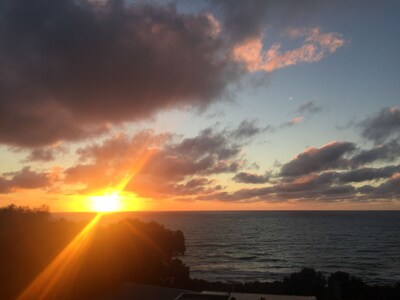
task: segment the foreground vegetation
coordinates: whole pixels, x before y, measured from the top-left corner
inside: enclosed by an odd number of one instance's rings
[[[390,286],[367,285],[360,279],[343,272],[337,272],[326,278],[323,274],[312,269],[306,268],[285,278],[281,281],[269,282],[252,282],[231,284],[194,279],[190,278],[189,268],[176,257],[185,253],[185,241],[182,231],[171,231],[154,222],[145,223],[138,220],[126,219],[107,225],[95,226],[91,232],[89,241],[77,260],[72,260],[73,253],[67,253],[66,259],[71,261],[73,268],[58,278],[62,278],[52,285],[48,284],[49,290],[46,299],[92,299],[100,295],[107,295],[124,283],[128,281],[195,290],[231,291],[253,293],[305,295],[315,295],[320,299],[400,299],[400,283]],[[57,256],[84,229],[88,222],[76,222],[52,219],[47,207],[34,208],[11,206],[0,208],[0,299],[15,299]]]
[[[247,293],[275,294],[280,295],[294,295],[315,296],[320,300],[391,300],[400,299],[400,282],[395,285],[369,285],[363,282],[361,279],[344,272],[336,272],[332,274],[327,278],[320,272],[318,272],[311,268],[305,268],[298,272],[294,273],[284,278],[283,281],[265,282],[252,282],[229,284],[218,282],[208,282],[204,280],[190,279],[191,289],[198,290],[231,291]]]
[[[48,279],[49,285],[56,276],[58,271],[64,271],[60,278],[46,297],[52,299],[93,299],[95,295],[104,295],[126,281],[130,281],[169,286],[180,284],[179,280],[189,278],[189,270],[176,256],[184,254],[185,248],[184,237],[182,231],[171,231],[156,223],[144,223],[138,220],[128,219],[107,225],[95,226],[90,235],[89,243],[86,239],[81,242],[87,244],[78,259],[73,259],[75,248],[66,254],[64,260],[70,260],[73,265],[65,270],[55,270],[54,274]],[[8,206],[0,209],[0,299],[15,299],[66,246],[84,229],[88,222],[74,222],[66,220],[54,220],[46,207],[31,209],[24,207]],[[82,246],[77,243],[76,248]]]

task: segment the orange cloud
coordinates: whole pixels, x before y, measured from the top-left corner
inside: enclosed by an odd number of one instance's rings
[[[65,183],[69,185],[80,185],[80,193],[92,193],[99,189],[110,186],[115,186],[123,179],[127,192],[132,192],[139,196],[153,199],[194,195],[213,192],[222,188],[217,182],[208,176],[226,173],[234,173],[242,166],[243,162],[241,156],[242,144],[248,138],[262,131],[250,123],[242,123],[237,129],[230,131],[216,131],[209,128],[202,131],[195,137],[181,139],[168,133],[162,134],[156,134],[152,131],[148,130],[141,131],[131,136],[120,134],[106,140],[102,143],[88,146],[78,149],[77,153],[80,157],[79,163],[65,170]],[[138,170],[134,170],[140,162],[144,162]],[[151,151],[151,155],[146,154]]]
[[[281,44],[275,42],[267,51],[263,51],[262,37],[249,39],[233,48],[233,58],[237,61],[244,63],[248,71],[253,72],[259,71],[272,72],[272,71],[301,63],[310,63],[319,61],[326,56],[327,53],[332,53],[345,44],[345,41],[341,34],[335,32],[325,33],[321,33],[319,27],[310,29],[293,29],[287,32],[287,35],[292,38],[304,38],[302,45],[298,48],[284,52],[281,51]]]

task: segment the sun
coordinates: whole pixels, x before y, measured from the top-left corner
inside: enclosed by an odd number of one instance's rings
[[[111,192],[113,193],[108,193],[101,195],[90,196],[89,198],[92,202],[92,209],[97,212],[115,212],[120,210],[122,205],[121,201],[121,197],[118,192]]]

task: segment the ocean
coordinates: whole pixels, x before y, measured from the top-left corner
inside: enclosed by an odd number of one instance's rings
[[[231,211],[227,212],[134,212],[113,214],[106,217],[107,222],[126,217],[137,218],[146,221],[155,221],[170,229],[181,229],[185,234],[187,251],[181,258],[190,268],[192,277],[215,281],[218,280],[227,282],[260,280],[265,281],[282,280],[284,276],[300,270],[305,267],[310,267],[327,274],[338,271],[343,271],[359,277],[368,283],[392,283],[400,281],[400,211]],[[76,219],[87,217],[88,214],[69,213],[53,215]]]

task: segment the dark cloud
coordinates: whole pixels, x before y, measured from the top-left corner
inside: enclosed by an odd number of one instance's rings
[[[390,162],[394,161],[399,158],[400,149],[400,145],[399,140],[392,140],[386,143],[367,150],[363,150],[359,153],[352,157],[351,162],[355,167],[360,166],[371,163],[378,162]]]
[[[297,108],[296,112],[303,114],[307,113],[308,114],[313,114],[321,111],[322,110],[322,106],[316,104],[314,100],[311,100],[307,102],[303,104],[302,104]]]
[[[54,153],[53,149],[49,148],[39,148],[37,149],[33,149],[30,153],[25,160],[25,161],[29,162],[34,161],[42,161],[46,162],[54,160]]]
[[[291,161],[283,165],[281,169],[281,176],[298,176],[307,174],[313,172],[337,168],[348,166],[348,160],[344,158],[344,155],[353,152],[356,148],[354,144],[349,142],[338,142],[334,141],[320,148],[309,148],[299,154]]]
[[[236,174],[232,179],[237,182],[243,183],[256,184],[261,184],[265,183],[269,181],[269,175],[262,175],[254,174],[246,172],[241,172],[237,174]]]
[[[224,21],[224,29],[229,36],[229,40],[236,42],[239,42],[247,38],[258,37],[265,28],[269,21],[268,14],[271,6],[271,1],[258,0],[254,1],[239,1],[235,0],[231,1],[217,1],[211,1],[215,7],[220,9],[220,13],[223,15]]]
[[[195,197],[199,200],[215,200],[224,201],[247,202],[267,201],[268,202],[284,202],[288,200],[305,201],[319,201],[323,202],[342,201],[353,198],[355,196],[356,190],[352,185],[323,185],[312,189],[296,190],[298,189],[288,189],[287,187],[277,186],[241,189],[232,193],[224,192],[219,192],[208,195]]]
[[[330,202],[345,201],[354,198],[356,190],[352,185],[322,185],[311,189],[299,191],[277,191],[276,197],[282,201],[285,199],[291,199],[300,201],[321,202]]]
[[[48,187],[50,183],[49,174],[47,173],[39,173],[30,169],[30,167],[25,167],[19,171],[6,173],[0,176],[0,193],[9,193],[16,189],[34,189]]]
[[[232,192],[224,191],[211,191],[208,195],[201,194],[196,196],[196,200],[212,200],[240,202],[253,202],[262,201],[271,202],[300,201],[311,202],[315,201],[322,202],[352,202],[385,201],[399,200],[400,190],[400,164],[377,167],[363,167],[365,163],[380,162],[391,162],[399,159],[395,155],[398,144],[398,140],[392,140],[386,144],[367,150],[362,150],[357,153],[355,144],[347,142],[333,142],[320,148],[309,148],[299,154],[292,160],[282,166],[280,174],[269,176],[269,180],[264,176],[242,172],[237,173],[232,179],[239,182],[264,184],[256,188],[243,188]],[[365,184],[360,187],[360,183]]]
[[[230,136],[235,139],[243,140],[251,138],[256,135],[266,131],[273,131],[273,127],[269,125],[263,128],[260,127],[256,125],[257,121],[255,120],[244,120],[239,124],[238,128],[231,132]]]
[[[241,42],[246,39],[258,37],[264,32],[267,27],[273,23],[278,24],[279,27],[284,27],[297,16],[307,14],[308,18],[311,15],[315,7],[320,5],[322,1],[307,0],[297,1],[292,1],[280,0],[282,1],[258,0],[243,1],[237,0],[211,0],[213,8],[217,10],[223,19],[223,27],[228,39],[231,43]],[[275,18],[278,14],[281,18]]]
[[[347,182],[345,183],[354,182],[360,182],[385,178],[389,178],[395,173],[400,171],[400,164],[395,166],[388,166],[380,168],[361,168],[342,173],[338,175],[338,179],[342,182]]]
[[[199,135],[193,138],[187,138],[183,139],[181,143],[168,147],[167,151],[172,154],[175,153],[179,153],[196,156],[200,157],[206,154],[211,153],[219,160],[229,158],[235,156],[239,153],[241,149],[235,140],[228,139],[227,136],[232,134],[221,132],[215,132],[212,128],[207,128],[199,133]]]
[[[361,127],[362,131],[361,133],[363,137],[376,143],[381,143],[385,141],[391,137],[399,137],[400,131],[400,110],[394,106],[390,108],[383,108],[380,112],[373,116],[367,118],[363,121],[358,124]]]
[[[29,150],[29,154],[27,156],[23,161],[24,162],[47,162],[52,161],[59,155],[68,153],[68,149],[62,145],[57,145],[59,146],[48,147],[38,148],[34,148]],[[24,151],[26,149],[22,148],[23,149],[19,148],[15,149],[16,152]]]
[[[366,185],[359,188],[358,192],[364,195],[367,199],[370,198],[384,199],[388,200],[393,199],[398,201],[400,198],[400,174],[398,173],[390,179],[377,186]]]
[[[185,182],[161,182],[154,187],[154,182],[150,178],[141,177],[137,178],[129,184],[128,189],[143,197],[150,197],[156,199],[172,197],[175,199],[180,199],[180,197],[184,197],[185,200],[193,199],[193,196],[213,193],[218,191],[223,188],[219,185],[215,185],[214,181],[204,178],[200,177],[191,179]]]
[[[238,182],[255,183],[267,183],[267,185],[257,188],[249,188],[241,189],[231,192],[219,191],[206,195],[198,195],[197,200],[213,200],[243,202],[265,201],[270,202],[293,200],[294,201],[308,201],[331,202],[352,201],[387,200],[396,199],[399,193],[398,181],[400,170],[400,165],[390,165],[376,168],[359,166],[364,164],[379,161],[393,161],[397,159],[394,155],[398,146],[397,141],[393,140],[387,144],[367,150],[363,150],[352,156],[348,156],[356,151],[356,147],[353,143],[345,142],[333,142],[320,148],[310,148],[299,154],[296,158],[282,166],[280,174],[274,177],[272,181],[263,180],[263,176],[242,172],[235,175],[233,179]],[[369,181],[379,182],[379,186],[365,185],[359,188],[352,184],[357,183]]]
[[[103,5],[96,1],[74,0],[62,0],[14,1],[0,0],[1,31],[0,36],[0,143],[22,146],[42,146],[62,140],[74,140],[106,132],[112,124],[146,118],[163,109],[191,106],[204,108],[223,94],[228,84],[238,75],[236,65],[223,54],[230,49],[224,48],[217,34],[217,21],[207,13],[191,14],[178,13],[174,7],[149,4],[133,4],[123,1],[106,1]]]
[[[277,185],[282,190],[306,190],[318,188],[318,187],[323,185],[328,186],[335,184],[339,185],[345,183],[351,183],[377,180],[390,178],[396,173],[400,172],[400,165],[395,165],[393,166],[387,166],[379,168],[360,168],[358,169],[340,172],[330,171],[317,174],[295,177],[281,178],[281,181]]]
[[[256,121],[254,120],[250,121],[248,120],[244,120],[246,121],[242,121],[238,128],[234,131],[232,132],[232,136],[235,138],[246,138],[251,137],[261,132],[261,129],[255,125]]]
[[[64,140],[73,141],[106,133],[114,125],[148,118],[163,110],[190,107],[202,109],[224,97],[226,91],[244,74],[252,71],[243,67],[243,61],[233,55],[235,47],[244,40],[259,36],[278,12],[289,19],[300,11],[307,11],[319,1],[281,1],[278,6],[275,1],[209,1],[213,6],[209,9],[224,21],[222,25],[211,13],[200,12],[196,13],[178,12],[173,4],[166,5],[118,0],[101,1],[79,0],[34,0],[0,0],[0,17],[2,30],[0,36],[0,143],[16,146],[36,148],[51,145]]]

